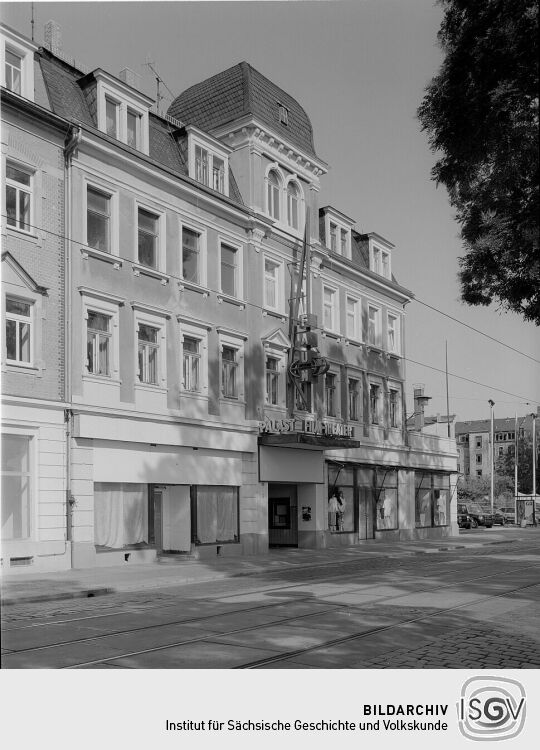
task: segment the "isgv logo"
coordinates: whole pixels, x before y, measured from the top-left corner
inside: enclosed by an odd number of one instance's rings
[[[524,727],[526,712],[526,697],[524,687],[516,680],[500,677],[473,677],[466,681],[462,687],[460,699],[457,705],[460,732],[469,739],[483,741],[494,741],[513,738],[519,734]]]

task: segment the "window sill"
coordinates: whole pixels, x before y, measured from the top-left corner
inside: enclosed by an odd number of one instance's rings
[[[93,248],[81,248],[80,250],[82,258],[86,260],[90,257],[112,264],[115,269],[118,270],[122,267],[123,261],[119,257],[107,252],[103,251]]]
[[[7,360],[3,364],[5,369],[8,371],[10,370],[14,372],[25,372],[28,374],[35,374],[40,373],[43,368],[33,364],[16,362]]]
[[[188,281],[181,280],[177,282],[179,291],[183,291],[186,289],[201,294],[205,298],[209,298],[209,290],[196,283]]]
[[[357,339],[351,338],[347,338],[347,336],[344,340],[344,344],[347,346],[348,345],[354,346],[360,348],[363,346],[363,342]]]
[[[367,350],[370,352],[377,353],[375,354],[382,355],[383,351],[381,347],[374,344],[367,344]]]
[[[244,310],[246,306],[244,302],[235,297],[231,296],[222,293],[218,293],[217,296],[218,303],[221,304],[224,302],[238,307],[242,310]]]
[[[287,320],[286,316],[282,313],[278,312],[278,311],[267,308],[262,309],[262,316],[264,317],[271,316],[269,317],[274,317],[278,319],[283,323]]]
[[[395,352],[388,352],[387,355],[389,359],[393,359],[397,361],[399,361],[401,358],[401,354],[399,354]]]
[[[321,334],[321,337],[326,338],[326,337],[338,340],[339,342],[341,339],[341,335],[337,332],[326,329],[324,329]]]
[[[207,401],[209,397],[207,391],[192,391],[186,390],[182,388],[180,391],[181,398],[187,398],[200,401],[202,400]]]
[[[87,373],[82,376],[83,381],[92,382],[97,382],[99,383],[120,386],[122,382],[120,379],[107,376]]]
[[[224,404],[243,406],[245,406],[245,401],[243,397],[229,397],[222,395],[220,398],[220,402]]]
[[[164,386],[162,386],[155,384],[136,382],[134,386],[137,390],[147,391],[152,392],[162,393],[166,394],[168,389]]]
[[[8,233],[13,233],[15,236],[36,242],[40,241],[40,236],[33,232],[29,232],[25,230],[6,224],[6,228]]]
[[[160,280],[161,284],[165,285],[169,283],[169,276],[162,272],[134,262],[133,261],[132,268],[135,277],[142,275],[147,276]]]

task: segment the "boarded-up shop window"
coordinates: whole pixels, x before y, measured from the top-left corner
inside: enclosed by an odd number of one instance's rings
[[[95,542],[96,546],[115,549],[140,544],[148,543],[148,512],[147,485],[130,483],[94,483],[94,514]]]
[[[196,486],[196,543],[207,544],[239,541],[239,495],[237,487],[223,486]]]

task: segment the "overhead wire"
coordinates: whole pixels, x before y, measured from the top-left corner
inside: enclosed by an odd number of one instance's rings
[[[538,400],[516,394],[457,374],[448,372],[449,376],[495,391],[514,397],[524,402],[540,404]],[[67,240],[71,245],[75,245],[81,248],[94,249],[87,244],[83,242],[69,238],[64,235],[34,224],[29,223],[26,225],[33,229],[39,231],[49,234],[63,240]],[[417,361],[405,356],[399,357],[407,362],[445,374],[445,370]],[[248,306],[261,311],[267,311],[267,307],[245,300],[239,300],[244,306]],[[131,258],[119,255],[114,255],[115,258],[132,265],[139,265],[136,261]],[[179,282],[184,283],[186,279],[163,271],[165,276]],[[204,287],[204,289],[217,295],[223,294],[222,290],[218,290],[208,287]],[[320,326],[313,326],[311,330],[316,330],[322,333],[326,331]],[[281,315],[275,314],[279,317],[287,317],[286,312]],[[6,214],[0,214],[4,219],[8,218]]]

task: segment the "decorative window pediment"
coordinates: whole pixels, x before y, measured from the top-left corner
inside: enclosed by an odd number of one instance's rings
[[[8,283],[18,285],[22,282],[25,287],[30,291],[36,294],[47,295],[48,288],[38,284],[12,255],[7,251],[2,254],[2,278],[4,283]]]
[[[290,349],[292,345],[289,337],[279,328],[277,328],[262,338],[263,347],[267,349],[271,348],[284,351]]]
[[[229,166],[228,161],[231,150],[216,139],[192,126],[188,126],[186,130],[188,134],[188,165],[190,177],[218,192],[225,195],[229,196]]]

